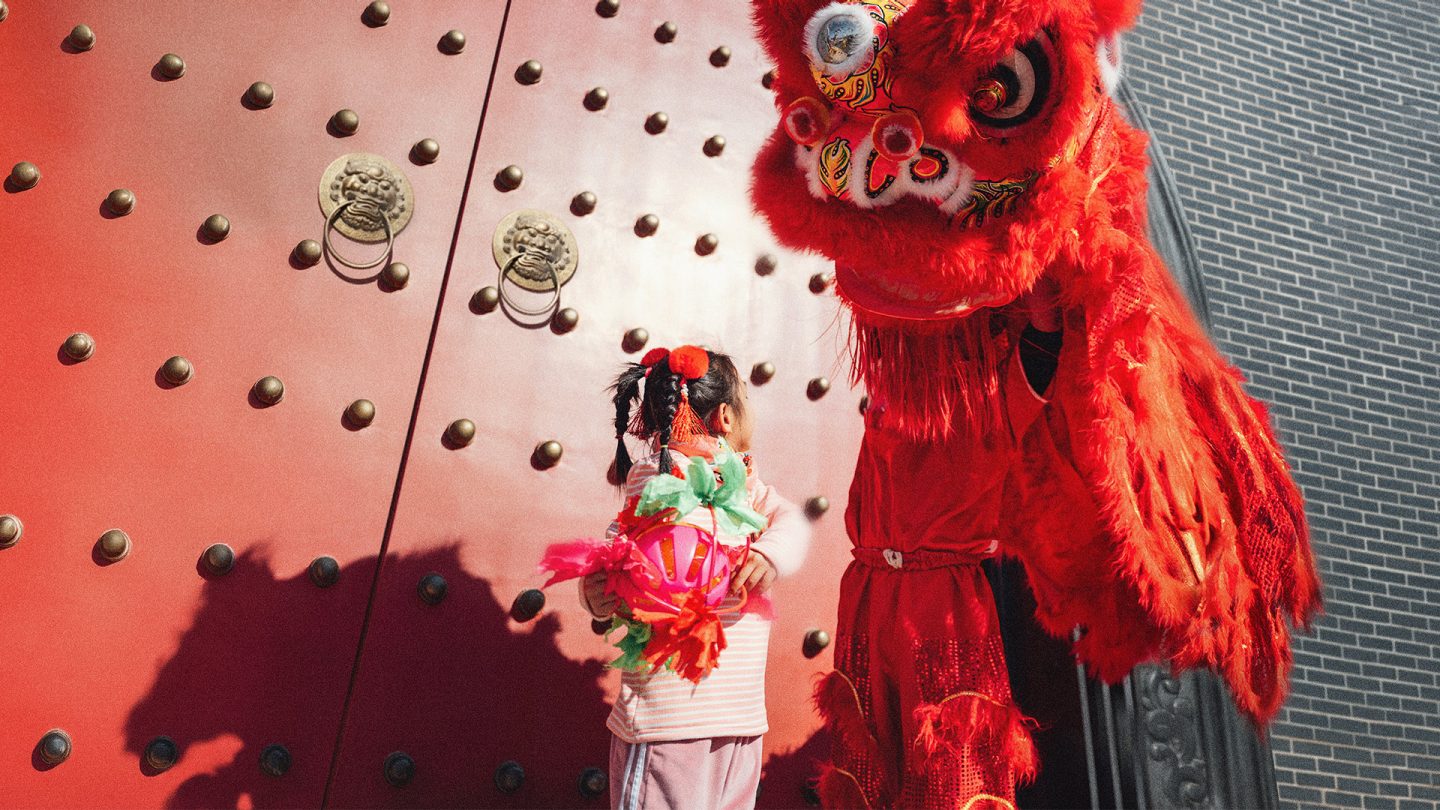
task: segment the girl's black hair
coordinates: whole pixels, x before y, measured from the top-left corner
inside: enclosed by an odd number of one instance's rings
[[[681,399],[679,385],[685,382],[680,375],[671,371],[667,362],[661,359],[647,377],[645,365],[637,363],[628,364],[612,384],[617,444],[615,459],[615,478],[622,486],[632,465],[624,437],[630,423],[632,407],[637,400],[641,400],[641,417],[646,433],[657,437],[661,447],[660,472],[670,472],[671,461],[668,447],[674,420]],[[707,350],[709,366],[705,376],[687,382],[690,405],[701,421],[707,423],[717,407],[724,402],[737,409],[741,407],[739,397],[741,378],[735,365],[728,355]],[[641,399],[641,385],[645,396]]]
[[[617,446],[615,455],[614,482],[623,486],[632,463],[625,441],[625,435],[629,427],[631,407],[640,395],[640,382],[646,378],[646,367],[638,363],[629,363],[617,377],[611,388],[615,407],[615,419],[614,423]]]

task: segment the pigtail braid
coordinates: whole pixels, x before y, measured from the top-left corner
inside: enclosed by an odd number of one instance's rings
[[[672,462],[669,447],[676,414],[679,406],[681,395],[681,387],[687,384],[681,375],[670,372],[674,379],[673,386],[668,379],[659,388],[660,397],[652,412],[656,419],[656,430],[661,449],[659,459],[659,473],[672,473]]]
[[[615,409],[615,418],[614,425],[617,444],[615,456],[615,466],[616,480],[622,486],[627,478],[632,462],[624,438],[630,423],[630,412],[633,405],[640,399],[640,382],[645,379],[647,369],[644,365],[631,363],[618,376],[611,387]]]

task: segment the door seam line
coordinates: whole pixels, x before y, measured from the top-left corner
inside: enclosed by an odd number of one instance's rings
[[[406,468],[412,447],[426,383],[449,283],[462,230],[464,216],[477,165],[480,146],[504,41],[512,0],[506,0],[471,155],[456,216],[454,228],[416,391],[385,526],[364,611],[360,633],[344,700],[330,765],[320,807],[329,807],[331,790],[338,771],[347,724],[350,718],[351,703],[358,680],[370,622],[399,503]]]

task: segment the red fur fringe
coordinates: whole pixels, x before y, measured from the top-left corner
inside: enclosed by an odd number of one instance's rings
[[[985,309],[960,320],[942,324],[942,329],[917,330],[914,326],[870,325],[859,316],[852,320],[852,378],[855,383],[863,382],[873,401],[884,405],[887,422],[908,435],[930,441],[954,433],[968,434],[983,440],[1002,422],[1000,393],[1001,359],[1008,356],[1006,334],[993,334],[991,311]]]
[[[870,730],[861,708],[858,695],[851,681],[842,673],[837,670],[822,676],[815,684],[812,701],[815,708],[832,734],[836,735],[844,747],[871,756],[879,756],[878,744]]]
[[[1038,724],[1034,720],[1023,715],[1013,703],[1007,705],[978,694],[962,693],[951,697],[939,704],[923,704],[913,711],[919,726],[913,745],[922,763],[941,750],[957,756],[966,746],[993,745],[997,756],[1010,767],[1018,784],[1033,782],[1039,770],[1039,755],[1030,733]]]
[[[1141,10],[1141,0],[1093,0],[1096,18],[1102,33],[1109,33],[1132,27]]]
[[[1176,667],[1208,666],[1223,674],[1240,708],[1263,726],[1283,704],[1292,660],[1286,616],[1303,627],[1320,607],[1320,595],[1301,500],[1264,412],[1243,391],[1238,373],[1222,358],[1198,326],[1150,245],[1110,229],[1098,228],[1087,238],[1090,263],[1063,281],[1077,311],[1083,312],[1084,358],[1072,357],[1078,372],[1056,391],[1075,431],[1069,456],[1091,487],[1119,574],[1135,591],[1150,623],[1164,634],[1163,652]],[[1100,615],[1085,621],[1099,639],[1124,630],[1099,627]],[[1106,654],[1097,644],[1076,651]]]

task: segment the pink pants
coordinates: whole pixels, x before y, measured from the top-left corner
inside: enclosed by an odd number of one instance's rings
[[[761,773],[762,738],[758,736],[713,738],[649,743],[627,743],[612,735],[610,754],[610,802],[614,810],[658,810],[685,809],[747,810],[754,807]]]

